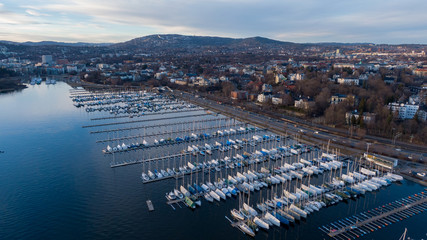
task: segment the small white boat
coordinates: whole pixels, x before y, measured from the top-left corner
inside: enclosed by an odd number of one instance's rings
[[[242,229],[240,230],[244,232],[244,233],[249,235],[253,237],[255,236],[255,234],[252,229],[243,222],[239,222],[238,225],[239,229]]]
[[[267,230],[269,229],[269,225],[265,222],[259,218],[258,217],[254,217],[253,221],[260,227]]]
[[[184,196],[189,197],[190,196],[190,192],[189,191],[184,188],[186,187],[180,186],[180,190]]]
[[[244,210],[248,211],[252,216],[256,216],[258,215],[257,211],[248,205],[249,204],[243,203],[243,206]]]
[[[221,190],[217,189],[216,188],[215,193],[223,199],[226,200],[226,196]]]
[[[231,215],[236,219],[242,221],[244,220],[244,216],[237,210],[236,209],[232,209],[231,211]]]
[[[184,197],[183,195],[179,190],[175,189],[174,188],[174,192],[175,196],[176,196],[181,199]]]
[[[176,199],[176,194],[175,196],[174,192],[170,191],[172,192],[170,192],[166,194],[166,198],[169,200],[171,200],[171,201]]]
[[[209,192],[209,193],[212,197],[214,199],[218,201],[220,201],[220,197],[216,192],[212,190],[212,191]]]
[[[213,197],[208,193],[206,193],[205,192],[204,197],[207,201],[212,202],[214,201]]]
[[[268,212],[265,214],[265,218],[269,221],[274,225],[279,227],[280,225],[280,221],[278,219]]]

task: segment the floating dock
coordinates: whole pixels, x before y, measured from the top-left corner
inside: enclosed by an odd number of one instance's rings
[[[359,214],[336,221],[324,226],[318,228],[334,239],[353,239],[382,228],[410,217],[423,212],[427,209],[427,197],[424,192],[421,192],[378,207]]]
[[[101,124],[89,125],[82,126],[82,128],[90,128],[106,126],[118,125],[136,123],[154,121],[158,121],[174,119],[181,118],[198,117],[212,115],[210,114],[204,113],[206,114],[201,114],[189,115],[177,116],[164,118],[148,119],[138,120],[119,122],[105,123]]]
[[[230,119],[231,118],[223,117],[218,117],[220,118],[211,119],[197,120],[189,122],[190,121],[184,121],[172,123],[158,124],[142,126],[123,128],[111,129],[95,131],[91,131],[90,134],[94,134],[107,133],[113,132],[128,131],[140,129],[147,129],[156,127],[173,126],[185,124],[189,124],[211,122],[218,121],[218,122],[222,121],[226,121]]]
[[[190,109],[174,111],[155,112],[146,113],[140,114],[135,114],[125,115],[115,116],[105,117],[91,118],[92,121],[104,120],[115,119],[126,118],[141,117],[155,115],[162,115],[169,114],[180,113],[196,111],[203,111],[206,109],[202,108],[193,108],[195,109]]]
[[[151,201],[152,200],[148,200],[146,201],[149,211],[154,211],[154,207]]]

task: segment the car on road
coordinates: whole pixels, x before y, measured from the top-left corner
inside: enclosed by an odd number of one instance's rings
[[[316,134],[319,134],[319,132],[317,131],[313,132]]]

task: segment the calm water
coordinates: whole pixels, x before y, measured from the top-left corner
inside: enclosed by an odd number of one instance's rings
[[[204,201],[202,207],[193,211],[185,208],[173,210],[165,204],[164,194],[176,185],[174,179],[143,185],[140,180],[141,166],[135,165],[112,169],[108,158],[104,157],[101,152],[103,146],[95,143],[98,136],[91,134],[80,126],[90,124],[90,118],[95,116],[73,106],[69,94],[70,87],[64,83],[59,82],[55,85],[30,86],[21,92],[0,96],[0,150],[5,151],[0,157],[0,239],[185,239],[246,239],[241,232],[231,227],[224,217],[230,215],[229,210],[239,205],[236,199],[211,204]],[[394,184],[380,191],[367,194],[363,197],[333,206],[312,214],[307,220],[288,228],[272,228],[268,232],[260,231],[255,239],[329,239],[316,228],[321,225],[340,218],[396,199],[414,193],[422,191],[422,186],[406,181],[401,184]],[[411,239],[427,239],[426,232],[427,215],[425,213],[367,235],[363,239],[399,239],[406,226]],[[155,212],[148,212],[145,200],[152,199],[155,208]],[[255,193],[252,199],[257,199],[259,193]]]

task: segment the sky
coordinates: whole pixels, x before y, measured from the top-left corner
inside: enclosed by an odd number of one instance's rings
[[[241,38],[259,36],[285,41],[304,43],[309,42],[343,42],[347,43],[362,42],[398,44],[405,43],[414,43],[427,44],[427,0],[69,0],[65,1],[55,0],[0,0],[0,40],[21,42],[30,41],[47,41],[112,43],[125,41],[138,37],[154,34],[177,34]]]

